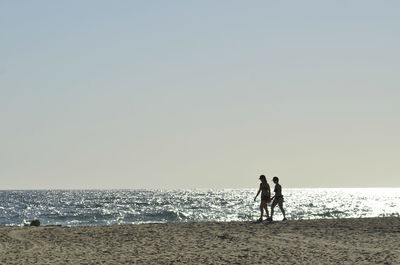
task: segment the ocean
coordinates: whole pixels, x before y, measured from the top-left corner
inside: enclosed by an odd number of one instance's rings
[[[259,208],[260,196],[255,203],[254,197],[258,189],[225,189],[217,190],[208,190],[6,190],[0,191],[0,226],[23,226],[29,224],[31,220],[39,219],[42,225],[85,226],[171,222],[249,221],[256,220],[259,216]],[[375,217],[388,216],[400,216],[400,188],[321,188],[319,189],[283,189],[284,206],[288,220],[327,218]],[[281,221],[282,217],[279,207],[275,207],[275,219]]]

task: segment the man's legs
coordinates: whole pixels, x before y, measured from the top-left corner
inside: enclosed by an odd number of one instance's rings
[[[262,203],[264,210],[265,208],[266,217],[269,218],[268,206],[266,201],[262,201],[264,202]]]
[[[259,220],[262,220],[263,218],[263,202],[261,202],[260,205],[260,216]]]
[[[279,207],[283,215],[284,219],[285,220],[286,220],[284,208],[283,210],[283,202],[279,202]]]
[[[274,209],[277,204],[278,203],[274,200],[271,206],[271,212],[270,221],[272,221],[274,210]]]

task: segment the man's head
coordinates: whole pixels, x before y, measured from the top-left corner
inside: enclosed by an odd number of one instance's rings
[[[260,175],[259,179],[262,181],[266,182],[266,178],[265,175]]]
[[[274,183],[278,183],[279,182],[279,178],[275,176],[274,178],[273,176],[273,181]]]

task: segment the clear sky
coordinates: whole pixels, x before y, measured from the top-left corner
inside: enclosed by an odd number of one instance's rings
[[[365,187],[400,186],[400,36],[399,1],[155,1],[0,1],[0,189],[77,188],[228,188],[258,187],[258,175],[279,176],[284,187]]]

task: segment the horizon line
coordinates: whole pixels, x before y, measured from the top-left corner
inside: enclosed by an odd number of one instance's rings
[[[252,187],[232,188],[227,187],[223,188],[39,188],[35,189],[31,188],[12,188],[0,189],[0,191],[80,191],[87,190],[98,191],[127,190],[125,191],[134,190],[147,190],[152,191],[156,190],[161,191],[189,190],[230,190],[253,189],[257,189],[256,187]],[[399,189],[400,186],[396,187],[382,186],[380,187],[288,187],[284,189]]]

